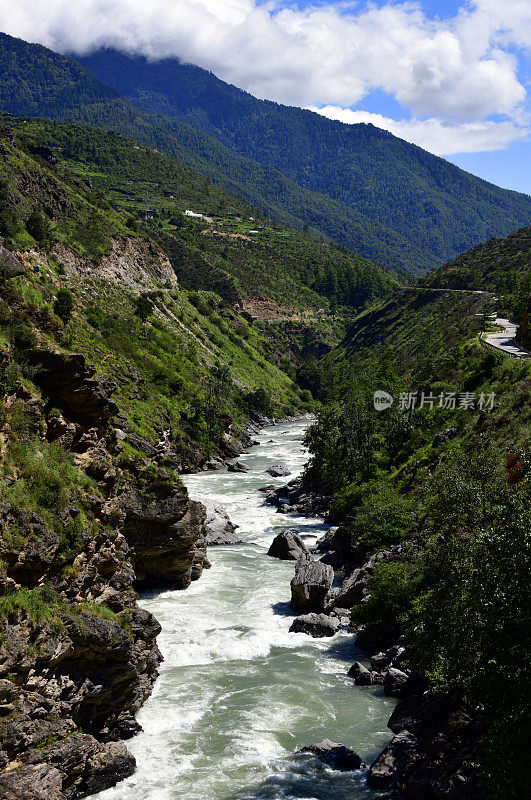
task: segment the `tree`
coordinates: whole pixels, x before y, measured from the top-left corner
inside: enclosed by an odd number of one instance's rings
[[[144,322],[148,319],[153,312],[154,308],[154,304],[146,294],[141,294],[135,301],[135,309],[134,313]]]
[[[50,226],[46,217],[38,212],[34,210],[30,215],[26,223],[26,228],[28,232],[38,243],[43,244],[50,238]]]
[[[71,317],[74,306],[74,300],[73,296],[69,290],[63,288],[58,291],[54,306],[54,311],[60,318],[66,326]]]
[[[18,226],[17,225],[17,217],[9,201],[9,189],[8,185],[4,180],[0,180],[0,236],[13,238],[12,237],[16,236]]]

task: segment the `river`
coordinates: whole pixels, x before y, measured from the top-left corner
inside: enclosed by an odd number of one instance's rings
[[[301,441],[308,421],[300,420],[265,428],[257,438],[260,442],[239,459],[251,468],[248,473],[208,472],[183,477],[193,499],[211,498],[225,507],[245,544],[208,549],[212,567],[185,592],[168,591],[140,597],[140,604],[155,615],[163,627],[158,641],[165,659],[153,693],[137,717],[145,730],[127,744],[137,759],[138,769],[133,777],[98,795],[98,800],[350,800],[373,797],[361,772],[338,773],[308,757],[293,757],[293,750],[327,737],[353,748],[368,763],[392,738],[386,724],[394,704],[378,687],[358,688],[346,674],[350,663],[360,657],[351,635],[339,634],[331,639],[313,639],[304,634],[290,634],[289,596],[294,564],[270,558],[265,554],[276,532],[287,527],[299,532],[310,546],[327,528],[320,520],[278,514],[275,507],[265,505],[259,487],[269,483],[282,485],[287,479],[271,479],[263,470],[276,463],[289,467],[293,478],[300,473],[308,456]]]

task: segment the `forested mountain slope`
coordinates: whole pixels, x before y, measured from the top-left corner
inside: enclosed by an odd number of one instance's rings
[[[117,383],[116,393],[133,433],[152,440],[160,437],[165,426],[175,430],[174,448],[185,461],[220,448],[228,426],[243,423],[252,406],[254,391],[290,407],[298,401],[291,378],[262,356],[266,344],[253,326],[216,293],[181,290],[172,264],[147,230],[133,230],[128,217],[93,190],[86,177],[76,177],[57,164],[50,152],[32,153],[28,141],[5,128],[0,130],[0,238],[28,267],[26,274],[7,284],[18,310],[15,318],[6,306],[4,344],[8,347],[53,346],[53,339],[67,350],[82,352],[93,362],[103,376]],[[54,312],[54,296],[64,288],[71,308],[64,326]]]
[[[42,143],[30,145],[13,130],[0,125],[0,669],[4,708],[0,729],[0,797],[65,798],[90,796],[135,773],[135,760],[123,742],[141,729],[134,716],[151,691],[162,659],[156,640],[161,625],[136,603],[138,589],[185,589],[208,568],[205,507],[189,499],[178,474],[236,456],[249,441],[247,426],[269,414],[285,414],[310,408],[308,396],[299,392],[290,377],[263,356],[266,343],[250,322],[213,292],[189,292],[180,287],[170,261],[146,230],[132,230],[127,217],[93,190],[86,176],[73,177]]]
[[[375,264],[304,232],[274,226],[266,217],[214,185],[202,176],[148,146],[138,144],[121,136],[78,124],[4,118],[4,124],[15,133],[36,153],[44,146],[51,148],[52,157],[82,180],[90,180],[94,190],[126,213],[128,224],[134,229],[140,225],[168,252],[180,281],[189,288],[215,290],[231,303],[260,296],[297,311],[322,308],[330,303],[359,309],[395,285],[395,276]],[[188,208],[203,216],[193,217],[182,216]]]
[[[118,132],[154,147],[204,175],[229,192],[292,227],[301,229],[308,225],[315,233],[326,235],[364,255],[399,270],[406,267],[415,273],[431,263],[424,252],[407,237],[323,193],[310,191],[284,175],[276,168],[265,166],[228,148],[215,138],[192,126],[170,117],[159,114],[149,114],[113,92],[75,61],[44,48],[0,33],[0,109],[14,114],[76,120]]]
[[[180,119],[214,136],[233,151],[280,171],[306,189],[322,193],[410,240],[424,253],[426,263],[434,265],[494,235],[507,234],[531,219],[531,199],[527,196],[501,189],[461,170],[448,162],[371,125],[346,125],[300,109],[260,100],[220,80],[205,70],[169,58],[156,62],[110,50],[101,50],[80,59],[96,75],[144,110]],[[404,267],[413,266],[404,254]]]
[[[515,358],[484,346],[477,335],[489,325],[489,313],[522,297],[529,299],[530,238],[527,229],[473,250],[426,278],[426,283],[448,282],[470,291],[399,288],[353,321],[342,344],[307,371],[307,379],[327,402],[306,440],[312,454],[301,494],[312,489],[330,494],[332,519],[340,525],[327,544],[327,562],[343,568],[347,576],[334,601],[338,607],[351,607],[354,621],[361,626],[359,643],[374,655],[370,674],[361,674],[358,664],[351,673],[360,685],[384,683],[388,690],[394,677],[407,681],[396,693],[400,701],[388,724],[396,737],[369,771],[369,785],[398,793],[403,798],[515,800],[530,793],[526,740],[530,702],[529,692],[514,693],[513,686],[520,685],[530,640],[528,575],[522,566],[530,557],[531,503],[531,358]],[[379,674],[384,657],[391,666],[385,677]],[[510,312],[515,320],[523,309],[517,302]],[[496,299],[488,290],[503,290]]]

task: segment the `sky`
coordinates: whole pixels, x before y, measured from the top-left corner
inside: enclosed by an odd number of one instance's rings
[[[531,0],[359,0],[352,2],[338,0],[105,0],[0,0],[0,30],[61,52],[85,53],[102,46],[113,46],[131,53],[141,53],[152,59],[173,56],[211,70],[217,76],[260,97],[313,110],[346,123],[370,122],[497,184],[531,194]]]

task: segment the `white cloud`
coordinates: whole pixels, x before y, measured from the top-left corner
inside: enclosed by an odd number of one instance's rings
[[[468,123],[462,123],[437,118],[400,120],[395,120],[379,114],[357,110],[346,109],[336,106],[327,106],[322,108],[310,107],[310,109],[327,117],[347,124],[370,123],[437,155],[449,155],[457,153],[489,151],[504,148],[511,141],[527,141],[530,131],[510,120],[498,122],[488,120]]]
[[[459,141],[461,150],[502,146],[515,138],[522,138],[522,108],[527,96],[513,51],[531,44],[531,14],[528,0],[463,0],[463,8],[452,18],[431,20],[422,11],[422,2],[391,2],[381,6],[339,2],[322,3],[302,9],[285,2],[247,0],[48,0],[20,0],[0,7],[0,29],[61,51],[85,52],[105,44],[157,58],[174,55],[212,70],[220,77],[261,97],[301,106],[354,106],[374,88],[390,94],[412,114],[412,121],[386,121],[418,141],[434,142],[440,136],[453,149]],[[506,119],[495,123],[488,120],[493,114]]]

